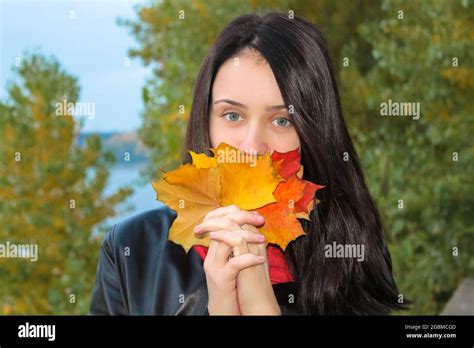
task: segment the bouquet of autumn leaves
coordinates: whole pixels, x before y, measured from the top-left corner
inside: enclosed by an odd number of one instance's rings
[[[242,210],[257,211],[265,218],[265,223],[258,230],[266,237],[266,244],[275,244],[285,250],[289,243],[305,233],[297,218],[310,220],[309,216],[315,204],[320,202],[315,197],[316,191],[324,187],[302,179],[303,175],[303,167],[300,163],[300,157],[298,149],[284,153],[276,152],[251,156],[225,143],[220,143],[216,149],[209,149],[215,156],[210,158],[205,154],[198,154],[191,151],[192,163],[185,164],[172,171],[166,172],[156,181],[151,183],[157,194],[157,198],[176,212],[177,216],[170,229],[168,239],[184,247],[187,253],[193,245],[209,246],[209,237],[197,238],[193,232],[193,228],[202,221],[208,212],[220,207],[235,204]]]

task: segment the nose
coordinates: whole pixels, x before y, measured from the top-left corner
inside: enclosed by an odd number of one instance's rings
[[[255,153],[262,155],[270,151],[270,148],[264,137],[257,128],[253,128],[255,129],[250,129],[245,138],[238,147],[240,151],[242,151],[250,155],[255,155]]]

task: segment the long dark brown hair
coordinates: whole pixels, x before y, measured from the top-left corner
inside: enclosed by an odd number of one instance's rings
[[[300,220],[306,234],[288,245],[285,254],[295,279],[298,308],[306,314],[389,314],[391,310],[404,308],[392,272],[391,258],[384,240],[381,219],[366,185],[357,154],[346,127],[341,108],[338,91],[326,43],[320,31],[311,23],[297,16],[292,19],[281,13],[271,12],[262,16],[251,14],[238,17],[225,27],[210,49],[201,66],[194,88],[193,102],[185,140],[183,163],[189,163],[188,150],[210,154],[206,150],[211,147],[209,132],[209,120],[212,86],[219,67],[227,60],[238,54],[244,48],[254,49],[264,57],[272,69],[285,103],[294,107],[292,119],[301,143],[301,162],[304,167],[304,179],[327,186],[316,194],[322,203],[315,206],[310,221]],[[325,257],[325,245],[364,244],[366,257],[362,263],[351,257],[335,258]]]

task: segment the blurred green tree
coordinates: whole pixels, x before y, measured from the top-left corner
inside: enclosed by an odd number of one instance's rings
[[[182,1],[157,2],[137,7],[138,21],[120,21],[130,29],[140,45],[129,53],[154,66],[153,74],[143,88],[144,112],[140,136],[151,151],[151,161],[147,176],[156,174],[162,166],[169,169],[177,165],[182,147],[185,128],[192,100],[192,88],[200,63],[220,30],[238,15],[276,10],[301,16],[316,24],[326,36],[333,59],[339,82],[344,113],[364,167],[369,187],[381,210],[392,255],[396,278],[403,295],[415,301],[410,314],[434,314],[440,311],[462,278],[473,273],[473,228],[472,141],[473,121],[472,114],[473,10],[471,2],[374,0],[342,1],[323,0],[315,2],[294,0],[258,1]],[[389,100],[405,102],[420,102],[422,116],[417,120],[405,117],[381,117],[380,104]],[[185,107],[181,114],[180,105]]]
[[[350,65],[341,69],[340,77],[344,109],[365,166],[369,186],[383,214],[398,283],[403,295],[410,297],[414,302],[411,314],[435,314],[440,312],[455,289],[463,278],[474,274],[474,223],[472,211],[474,207],[473,162],[474,148],[472,142],[474,127],[472,100],[474,81],[473,61],[474,15],[472,4],[465,1],[411,1],[386,0],[381,3],[382,17],[357,26],[358,33],[372,48],[369,59],[375,62],[369,69],[362,69],[367,58],[354,56],[355,43],[349,43],[344,49],[343,56],[350,57]],[[391,101],[420,103],[420,118],[407,117],[381,116],[381,103]]]
[[[100,234],[93,235],[93,228],[106,218],[115,215],[115,206],[126,198],[132,191],[124,187],[106,198],[103,193],[108,177],[108,169],[114,160],[112,155],[101,150],[101,142],[98,136],[90,136],[83,148],[76,147],[76,137],[82,125],[66,109],[59,112],[58,103],[69,102],[76,103],[79,96],[78,80],[64,71],[56,60],[35,53],[24,56],[16,70],[16,78],[9,83],[7,98],[0,102],[0,160],[0,241],[12,244],[36,244],[38,248],[38,258],[36,262],[19,258],[0,258],[0,312],[6,314],[87,314],[100,246]]]

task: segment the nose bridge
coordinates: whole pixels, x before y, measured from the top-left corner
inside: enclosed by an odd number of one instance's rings
[[[239,147],[240,150],[253,155],[255,151],[259,154],[263,154],[268,151],[269,151],[269,147],[264,133],[264,127],[255,121],[251,123],[245,136],[245,137]]]

